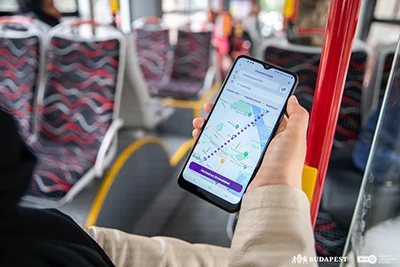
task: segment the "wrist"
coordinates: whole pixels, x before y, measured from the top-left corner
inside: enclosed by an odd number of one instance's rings
[[[291,176],[278,175],[276,176],[266,178],[265,176],[261,176],[257,175],[254,179],[250,184],[247,190],[248,191],[254,190],[254,189],[266,186],[281,185],[285,185],[294,187],[298,189],[302,190],[301,181],[301,177]]]

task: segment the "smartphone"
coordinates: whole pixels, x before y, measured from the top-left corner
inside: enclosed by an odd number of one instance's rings
[[[179,176],[178,183],[180,187],[229,212],[235,212],[240,209],[241,199],[249,184],[254,177],[261,163],[264,154],[286,110],[286,104],[289,98],[293,94],[298,82],[298,78],[296,74],[268,63],[246,56],[239,56],[235,61],[221,88],[213,107],[197,140],[189,155]]]

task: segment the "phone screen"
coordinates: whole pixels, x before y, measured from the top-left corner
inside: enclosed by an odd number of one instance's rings
[[[246,189],[271,138],[275,127],[278,122],[280,115],[295,84],[296,80],[294,76],[281,70],[272,67],[267,69],[260,63],[251,60],[247,58],[239,58],[235,63],[203,130],[182,173],[183,178],[187,181],[232,204],[239,203]]]

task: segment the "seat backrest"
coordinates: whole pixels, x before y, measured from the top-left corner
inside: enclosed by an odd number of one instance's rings
[[[212,35],[211,32],[194,32],[179,30],[178,33],[178,37],[176,46],[174,50],[174,57],[171,77],[174,79],[198,80],[204,80],[211,64],[211,59],[210,55],[211,51],[211,39]]]
[[[298,98],[300,103],[310,112],[312,107],[313,100],[321,54],[321,48],[290,44],[288,42],[276,40],[270,40],[265,42],[262,48],[262,58],[266,61],[290,70],[296,73],[299,77],[299,84],[295,94]],[[342,100],[334,141],[334,147],[342,147],[357,140],[358,134],[361,128],[361,98],[368,56],[368,51],[365,44],[356,41],[354,45],[351,57]]]
[[[52,141],[61,145],[79,148],[99,148],[104,137],[113,120],[118,117],[123,76],[125,43],[122,33],[110,26],[96,24],[89,21],[69,21],[61,24],[53,28],[49,34],[49,39],[46,86],[39,98],[40,103],[39,138],[41,142]],[[91,25],[95,31],[93,36]]]
[[[158,31],[166,29],[166,28],[162,20],[162,18],[158,17],[146,16],[148,17],[143,17],[139,18],[132,22],[132,28],[135,29],[140,29],[148,31]]]
[[[155,30],[155,31],[136,28],[134,31],[134,37],[136,44],[136,48],[140,66],[142,70],[144,77],[146,81],[155,81],[160,80],[166,75],[167,71],[168,58],[169,42],[169,32],[167,29]]]
[[[38,87],[39,87],[41,72],[40,68],[41,64],[42,31],[39,25],[40,23],[32,19],[19,16],[14,17],[6,17],[0,18],[0,107],[13,115],[18,124],[20,134],[24,140],[28,139],[34,131],[34,104]]]

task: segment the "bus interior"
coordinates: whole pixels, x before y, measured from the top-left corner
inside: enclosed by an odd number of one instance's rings
[[[354,0],[353,11],[336,9],[347,1],[330,0],[161,0],[53,0],[61,15],[60,22],[51,27],[21,11],[16,0],[0,0],[0,106],[12,114],[18,123],[21,136],[39,158],[32,184],[23,199],[22,205],[40,208],[57,208],[69,215],[80,224],[115,228],[126,232],[148,236],[167,236],[179,238],[192,243],[203,243],[229,247],[239,214],[230,214],[180,189],[175,181],[195,141],[192,137],[193,119],[207,116],[203,109],[204,104],[214,101],[233,61],[240,55],[249,55],[292,71],[300,77],[295,93],[300,103],[311,114],[306,161],[303,173],[303,188],[310,200],[317,256],[347,256],[349,261],[340,266],[368,266],[357,262],[358,255],[392,255],[391,261],[383,266],[400,266],[400,94],[399,38],[400,34],[400,0]],[[350,48],[346,60],[336,67],[329,58],[337,27],[352,27],[357,30],[347,39],[335,40]],[[344,69],[342,88],[327,89],[328,74],[334,68]],[[338,26],[334,14],[348,16],[358,14],[358,22],[344,21]],[[320,263],[319,266],[339,266],[339,263]],[[326,103],[335,107],[329,110],[323,109]],[[363,159],[357,162],[355,154]],[[343,58],[338,52],[338,62]]]

